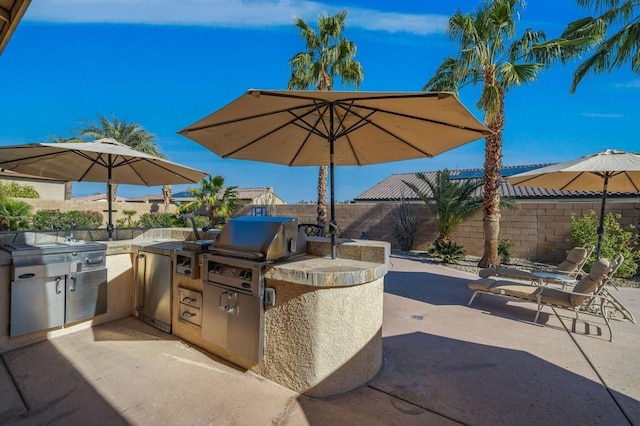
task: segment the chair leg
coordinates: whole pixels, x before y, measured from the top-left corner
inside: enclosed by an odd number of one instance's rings
[[[541,295],[537,294],[539,295],[536,295],[538,307],[537,305],[537,310],[534,320],[535,323],[536,321],[536,324],[539,317],[539,315],[543,307],[543,305],[541,299]]]
[[[609,342],[613,342],[613,337],[612,328],[607,314],[605,310],[605,306],[606,298],[602,297],[604,298],[601,298],[600,307],[600,312],[608,328],[610,333],[610,337]]]
[[[475,291],[472,296],[468,303],[468,305],[469,307],[472,303],[474,299],[481,291],[479,290],[477,291]]]

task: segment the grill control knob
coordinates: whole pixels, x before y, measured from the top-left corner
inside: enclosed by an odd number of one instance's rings
[[[245,275],[244,279],[245,277],[248,281],[249,280],[252,278],[252,272],[251,270],[247,270],[245,274]]]
[[[215,264],[213,267],[213,272],[217,273],[221,273],[223,268],[222,265],[218,264]]]

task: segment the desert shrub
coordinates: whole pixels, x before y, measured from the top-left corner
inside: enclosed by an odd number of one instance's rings
[[[0,198],[0,230],[5,231],[25,230],[29,228],[30,211],[31,207],[29,204],[23,201],[6,198]]]
[[[126,216],[123,218],[121,218],[116,221],[117,226],[121,228],[129,228],[136,227],[139,225],[138,221],[134,221],[133,216],[138,212],[135,210],[126,210],[126,209],[121,212]]]
[[[500,240],[498,244],[498,254],[500,258],[501,263],[507,263],[511,261],[512,256],[513,252],[514,244],[511,240]]]
[[[601,252],[601,257],[612,259],[616,254],[620,253],[624,256],[625,260],[616,273],[615,277],[630,277],[635,275],[638,266],[636,261],[640,255],[640,251],[634,246],[637,236],[637,231],[635,226],[631,225],[624,227],[619,224],[618,220],[622,216],[610,212],[605,215],[604,225],[605,231],[602,239]],[[574,213],[571,217],[571,235],[570,240],[574,246],[582,246],[588,244],[597,245],[597,229],[599,225],[599,216],[593,211],[591,211],[578,219]],[[595,250],[585,264],[585,270],[589,271],[592,265],[595,261]]]
[[[39,230],[58,230],[81,229],[97,229],[103,226],[103,217],[101,213],[96,211],[79,211],[75,210],[66,212],[62,212],[58,210],[40,210],[35,213],[32,219],[34,229]]]
[[[185,220],[177,218],[175,214],[165,213],[146,213],[141,216],[139,221],[140,227],[147,228],[166,228],[181,227],[185,227]]]
[[[40,195],[32,185],[24,184],[20,184],[16,182],[0,182],[0,197],[28,198],[35,199],[40,198]]]
[[[452,263],[466,255],[466,250],[461,246],[452,240],[445,238],[440,238],[435,241],[429,248],[429,253],[430,255],[439,259],[444,263]]]
[[[416,238],[418,227],[417,206],[403,201],[396,206],[391,215],[394,234],[395,239],[397,240],[401,250],[408,251],[412,248]]]

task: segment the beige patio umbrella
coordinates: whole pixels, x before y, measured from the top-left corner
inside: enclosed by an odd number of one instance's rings
[[[330,166],[330,177],[332,258],[336,258],[334,179],[334,165],[364,165],[419,158],[429,158],[448,150],[485,136],[490,133],[451,93],[437,92],[369,92],[248,90],[249,91],[217,111],[178,132],[199,143],[224,158],[232,158],[295,166]]]
[[[133,149],[110,138],[106,138],[90,142],[78,143],[38,143],[0,147],[0,168],[11,170],[36,176],[47,177],[68,181],[87,182],[107,182],[108,219],[107,228],[110,241],[113,233],[111,184],[126,184],[152,186],[170,184],[194,183],[205,177],[207,173],[171,162]]]
[[[607,195],[608,191],[636,193],[640,192],[640,154],[610,149],[604,151],[579,158],[511,176],[505,179],[512,185],[547,188],[562,190],[578,190],[602,192],[602,199],[599,226],[597,231],[598,237],[596,252],[596,258],[600,257],[601,246],[604,233],[604,217]]]

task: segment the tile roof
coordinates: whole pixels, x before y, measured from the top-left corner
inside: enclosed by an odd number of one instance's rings
[[[412,183],[426,193],[430,193],[428,186],[416,177],[416,173],[393,174],[356,197],[354,201],[359,202],[406,200],[415,200],[419,199],[403,181]],[[600,192],[586,191],[563,191],[551,189],[517,186],[512,186],[503,180],[499,189],[502,196],[517,199],[545,199],[598,198],[602,197]],[[449,171],[452,180],[459,180],[483,177],[483,168],[453,170]],[[508,166],[502,167],[501,176],[506,177],[538,168],[548,166],[555,163],[543,164]],[[608,196],[617,197],[637,197],[639,194],[611,192]],[[431,182],[435,179],[437,171],[422,172]],[[477,190],[477,195],[482,194],[482,187]]]
[[[255,188],[236,188],[236,193],[239,200],[253,200],[268,192],[272,192],[272,187],[257,187]],[[193,192],[188,190],[172,193],[171,198],[172,200],[185,201],[189,201],[194,199]],[[162,194],[158,195],[144,195],[130,199],[129,201],[146,201],[150,202],[163,200]]]
[[[107,201],[107,197],[106,193],[98,193],[100,194],[95,194],[87,196],[81,197],[75,197],[72,199],[79,201]],[[121,202],[128,201],[125,197],[116,196],[116,201]]]

